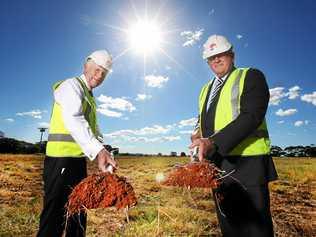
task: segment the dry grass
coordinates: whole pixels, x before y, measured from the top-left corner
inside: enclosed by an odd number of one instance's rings
[[[166,173],[177,163],[183,164],[189,161],[185,158],[164,158],[160,157],[148,158],[134,158],[120,157],[118,160],[120,167],[118,174],[126,176],[133,186],[138,197],[138,205],[129,211],[130,222],[128,224],[124,213],[111,208],[107,209],[89,210],[88,215],[88,221],[87,236],[211,236],[220,236],[213,203],[210,190],[204,189],[190,191],[179,188],[164,187],[155,181],[156,174],[161,172]],[[0,236],[34,236],[37,230],[42,203],[42,185],[41,180],[43,157],[39,156],[11,155],[0,155]],[[277,236],[315,236],[312,217],[315,221],[315,201],[316,159],[276,159],[276,165],[281,179],[271,185],[272,213]],[[89,173],[97,171],[95,164],[89,162]]]

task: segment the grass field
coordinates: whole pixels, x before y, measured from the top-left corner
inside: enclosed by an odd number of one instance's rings
[[[88,217],[87,236],[220,236],[214,205],[210,190],[204,189],[187,191],[186,189],[165,187],[156,182],[155,176],[162,171],[165,175],[177,163],[182,164],[189,162],[187,158],[154,157],[150,158],[135,158],[119,157],[118,160],[120,168],[118,174],[127,177],[129,182],[133,185],[138,198],[138,205],[129,210],[129,224],[124,213],[111,208],[107,209],[89,210]],[[42,175],[43,156],[17,155],[0,155],[0,236],[35,236],[38,227],[39,217],[42,206]],[[271,208],[276,236],[316,236],[315,228],[316,214],[315,210],[316,204],[316,159],[290,158],[274,159],[279,175],[279,180],[271,184]],[[96,164],[89,161],[89,173],[97,172]]]

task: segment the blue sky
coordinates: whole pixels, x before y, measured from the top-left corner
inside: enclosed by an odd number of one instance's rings
[[[100,1],[30,1],[2,0],[0,4],[0,57],[2,89],[0,95],[0,129],[6,136],[33,142],[39,141],[40,134],[37,128],[48,124],[53,100],[51,88],[54,82],[75,76],[80,75],[85,57],[91,52],[98,49],[108,49],[114,57],[113,71],[106,80],[94,93],[99,107],[98,118],[106,142],[119,147],[122,152],[167,153],[174,151],[188,151],[189,134],[192,129],[197,112],[197,101],[200,89],[213,75],[201,56],[203,44],[211,34],[223,34],[233,43],[236,56],[236,65],[240,67],[254,67],[263,71],[266,76],[271,95],[267,118],[272,144],[284,147],[290,145],[308,145],[315,142],[316,123],[315,119],[316,99],[316,84],[313,71],[316,60],[316,27],[314,16],[316,5],[313,0],[293,1],[254,1],[246,0],[236,1],[230,0],[210,1]],[[150,21],[155,19],[160,29],[162,42],[159,49],[144,55],[132,49],[126,30],[140,19],[146,19]]]

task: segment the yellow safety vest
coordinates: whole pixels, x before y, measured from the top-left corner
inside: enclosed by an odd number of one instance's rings
[[[46,148],[46,155],[52,157],[81,157],[85,155],[82,150],[78,144],[76,143],[68,130],[64,125],[64,121],[62,115],[62,110],[59,104],[55,100],[51,116],[48,140]],[[88,89],[85,84],[80,78],[76,78],[81,85],[83,89],[84,93],[84,97],[82,99],[82,104],[83,112],[84,116],[88,123],[93,133],[97,135],[98,128],[97,130],[96,108],[96,104],[94,98],[92,94]],[[55,83],[52,90],[56,90],[63,81],[58,81],[60,82]]]
[[[240,113],[240,99],[243,92],[245,78],[249,68],[236,68],[230,75],[221,90],[217,104],[216,108],[215,115],[214,127],[215,133],[219,131],[225,127],[237,118]],[[251,134],[236,146],[229,154],[230,155],[248,156],[261,155],[269,154],[270,150],[270,141],[266,123],[265,118],[256,131]],[[200,131],[202,135],[202,112],[206,99],[209,88],[210,90],[211,81],[202,88],[199,98]]]

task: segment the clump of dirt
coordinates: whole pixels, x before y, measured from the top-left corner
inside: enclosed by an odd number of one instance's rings
[[[177,186],[189,188],[216,188],[220,185],[219,176],[221,175],[221,171],[213,164],[208,162],[194,162],[186,165],[178,167],[169,174],[166,180],[162,184],[169,186]]]
[[[69,196],[68,202],[66,205],[68,216],[78,213],[87,209],[105,208],[114,206],[118,209],[129,207],[136,205],[137,199],[134,191],[132,186],[127,182],[125,177],[121,177],[115,174],[107,173],[99,173],[97,174],[93,174],[89,176],[83,180],[74,188],[72,192]]]

